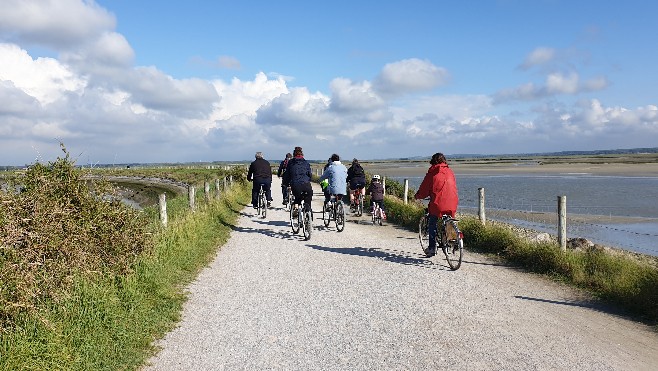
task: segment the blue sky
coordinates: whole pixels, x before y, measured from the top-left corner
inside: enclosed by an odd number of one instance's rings
[[[80,1],[0,0],[0,164],[17,165],[53,160],[59,153],[60,140],[80,163],[181,162],[251,159],[256,151],[262,151],[268,159],[279,160],[296,145],[304,147],[307,159],[325,159],[335,152],[346,158],[369,159],[467,153],[491,154],[647,147],[658,146],[658,47],[657,2],[635,0],[620,2],[544,0],[438,1],[337,1],[320,3],[292,1],[219,1],[151,2],[124,0]]]

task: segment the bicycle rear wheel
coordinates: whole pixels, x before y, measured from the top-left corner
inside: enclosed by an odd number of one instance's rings
[[[378,206],[375,204],[373,208],[372,215],[371,214],[372,224],[375,225],[377,221],[377,214]]]
[[[429,250],[429,239],[428,224],[429,218],[427,214],[421,218],[419,224],[419,241],[422,249],[425,254],[427,254]]]
[[[266,218],[267,210],[267,203],[266,198],[264,193],[261,193],[260,197],[259,198],[259,210],[261,211],[263,219],[264,218]]]
[[[312,231],[312,214],[311,216],[312,211],[308,210],[303,213],[303,230],[304,238],[306,241],[310,240]]]
[[[362,216],[363,212],[363,195],[359,193],[359,195],[357,199],[356,200],[357,203],[356,208],[356,216]]]
[[[327,204],[323,206],[323,220],[324,226],[328,228],[331,220],[332,203],[328,202]]]
[[[378,223],[381,227],[382,226],[383,220],[383,211],[379,206],[377,209],[377,217]]]
[[[345,224],[345,211],[342,202],[337,202],[335,212],[335,217],[336,227],[338,232],[342,232],[344,230]]]
[[[452,220],[448,220],[445,225],[444,232],[444,241],[446,241],[443,247],[443,251],[446,257],[448,264],[452,270],[456,270],[460,268],[462,260],[463,248],[463,240],[461,236],[461,233],[458,228],[456,221]]]
[[[297,211],[299,211],[293,206],[291,206],[290,213],[290,221],[293,234],[297,234],[299,232],[300,226],[299,222],[299,218],[296,212]]]

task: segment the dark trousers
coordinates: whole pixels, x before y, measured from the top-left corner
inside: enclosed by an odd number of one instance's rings
[[[272,201],[271,190],[271,180],[259,179],[253,179],[252,196],[252,205],[257,205],[258,201],[257,200],[260,189],[261,184],[262,184],[265,192],[267,201]]]
[[[295,198],[295,204],[300,205],[302,200],[304,200],[306,206],[306,210],[310,210],[313,192],[312,188],[311,183],[304,183],[302,184],[292,184],[291,186],[293,194]],[[303,195],[304,191],[306,193]]]
[[[429,245],[429,249],[432,253],[436,251],[436,238],[438,222],[438,217],[430,214],[428,219],[428,223]]]
[[[282,184],[281,189],[282,187],[282,192],[283,200],[284,204],[287,200],[288,198],[288,185],[286,184]]]

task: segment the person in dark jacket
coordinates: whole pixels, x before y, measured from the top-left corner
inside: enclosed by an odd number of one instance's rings
[[[348,170],[347,175],[347,182],[349,183],[350,193],[350,201],[351,207],[355,202],[353,191],[358,189],[361,193],[365,195],[365,189],[366,181],[365,172],[358,160],[354,157],[352,164]]]
[[[284,160],[280,163],[277,173],[278,178],[282,178],[286,170],[288,162],[292,157],[292,153],[287,153]],[[289,185],[286,183],[282,181],[282,185],[283,205],[287,204],[288,200],[288,191],[287,189]]]
[[[290,184],[295,200],[295,204],[299,206],[303,198],[306,206],[306,210],[310,210],[313,192],[311,181],[312,173],[310,165],[304,158],[302,147],[295,147],[292,159],[288,161],[287,167],[283,175],[283,182],[289,184]]]
[[[458,206],[458,194],[456,182],[454,174],[447,164],[445,156],[441,153],[435,153],[430,160],[431,165],[420,186],[414,197],[416,199],[423,199],[429,197],[430,201],[428,206],[429,218],[428,230],[429,234],[429,246],[426,252],[427,257],[432,256],[436,253],[436,243],[435,238],[437,231],[437,223],[439,218],[445,214],[454,217]]]
[[[269,162],[263,158],[262,152],[257,152],[255,155],[255,160],[250,165],[247,176],[247,181],[253,181],[252,194],[252,204],[254,208],[257,208],[258,202],[257,200],[261,185],[262,185],[266,194],[267,203],[267,207],[271,206],[272,197],[271,194],[272,170]]]
[[[381,209],[384,210],[384,188],[379,175],[374,175],[370,185],[366,191],[366,195],[371,195],[371,211],[375,205],[373,204],[378,204]]]

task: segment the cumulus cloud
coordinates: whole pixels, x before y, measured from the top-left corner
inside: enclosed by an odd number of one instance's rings
[[[48,47],[58,50],[71,48],[100,35],[109,29],[114,29],[116,21],[113,15],[92,1],[68,0],[4,0],[0,14],[0,40],[20,43],[24,42]]]
[[[446,83],[450,77],[448,71],[444,68],[436,66],[429,61],[413,58],[392,63],[386,64],[373,83],[375,91],[382,95],[389,96],[396,96],[409,93],[421,92],[431,90]]]
[[[370,110],[382,107],[384,103],[383,99],[377,95],[377,93],[373,91],[371,83],[366,81],[359,83],[355,83],[348,79],[344,78],[336,78],[330,83],[331,97],[331,105],[333,110],[344,112]]]

